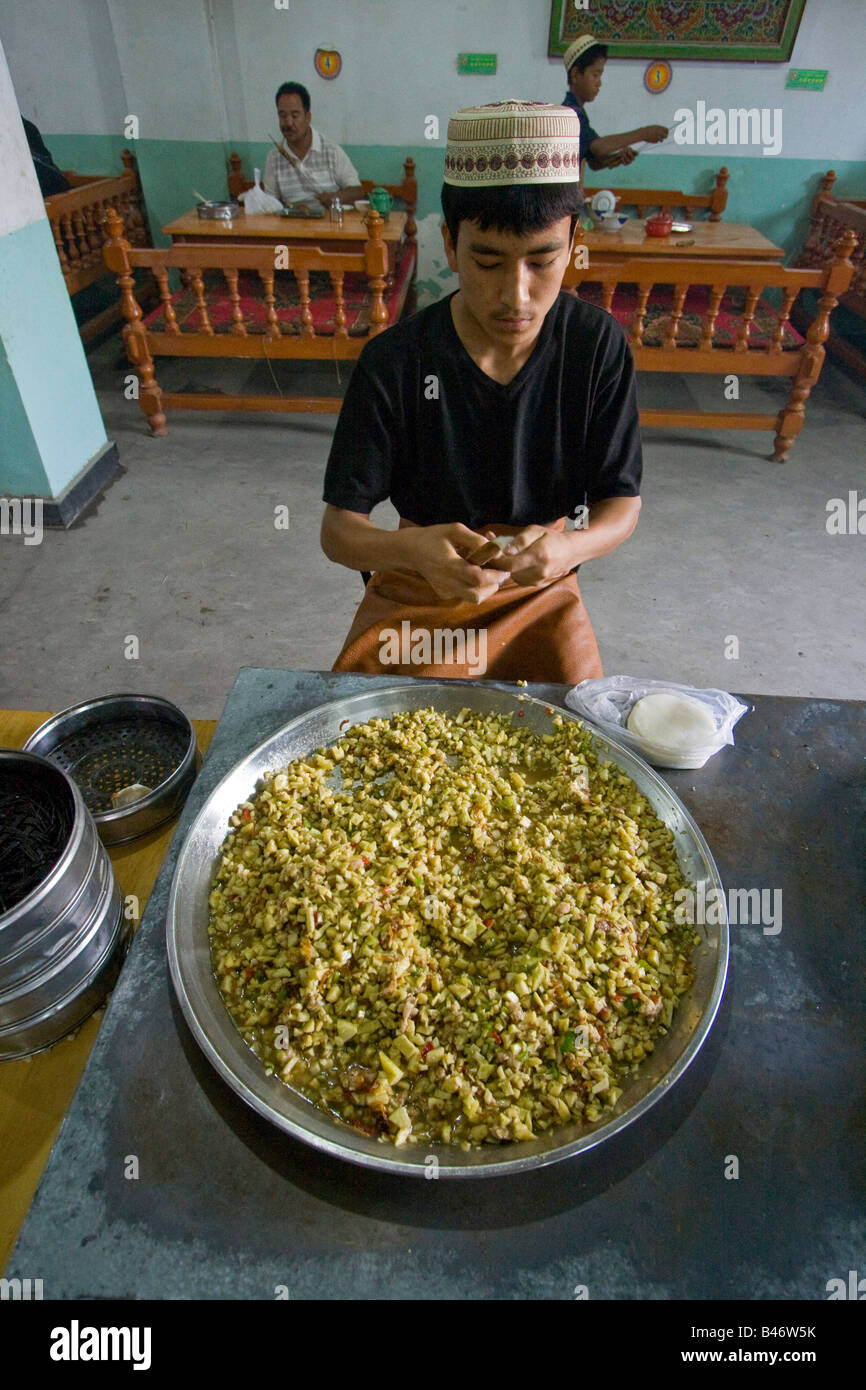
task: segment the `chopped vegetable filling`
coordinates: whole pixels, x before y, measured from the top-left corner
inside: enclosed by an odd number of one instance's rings
[[[675,921],[676,890],[685,886],[670,833],[621,769],[596,757],[591,736],[578,722],[555,715],[543,737],[503,715],[445,714],[427,708],[352,727],[334,744],[265,777],[263,789],[234,813],[210,896],[210,938],[214,972],[228,1010],[267,1069],[344,1122],[394,1145],[436,1141],[467,1147],[535,1138],[556,1125],[598,1121],[620,1098],[624,1082],[668,1028],[678,999],[691,985],[694,929]]]

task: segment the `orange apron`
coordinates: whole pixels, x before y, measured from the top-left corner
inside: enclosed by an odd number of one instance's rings
[[[508,579],[498,592],[480,604],[441,599],[422,575],[380,570],[372,575],[333,670],[421,677],[574,683],[603,674],[594,632],[573,573],[551,582],[526,588]],[[546,526],[550,530],[565,530],[565,518]],[[507,533],[514,528],[487,526],[478,529]],[[400,528],[415,524],[400,518]]]

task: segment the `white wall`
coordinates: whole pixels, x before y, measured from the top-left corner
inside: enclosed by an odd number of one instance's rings
[[[123,88],[106,0],[64,0],[59,5],[52,0],[0,0],[0,38],[5,48],[22,115],[33,121],[43,133],[52,131],[97,134],[119,131],[124,113]]]
[[[448,113],[461,106],[515,96],[558,102],[565,90],[563,64],[546,56],[551,0],[289,0],[289,10],[277,10],[270,0],[64,0],[0,0],[0,30],[23,111],[47,133],[118,134],[126,113],[138,114],[143,138],[261,141],[274,126],[273,93],[283,80],[301,80],[312,89],[315,122],[334,139],[349,144],[424,144],[424,115],[439,115],[443,142]],[[861,108],[866,27],[864,0],[808,0],[790,64],[736,64],[675,61],[673,81],[666,93],[653,97],[642,88],[645,60],[610,61],[601,95],[591,109],[593,123],[602,133],[653,121],[671,125],[675,109],[703,99],[710,105],[781,107],[784,113],[783,157],[837,161],[866,159],[866,127]],[[458,51],[497,51],[500,60],[496,77],[461,77],[455,72]],[[789,65],[830,69],[824,93],[784,91]],[[319,79],[312,66],[316,47],[333,45],[343,53],[344,71],[334,83]],[[759,148],[741,147],[736,153],[761,155]]]
[[[24,129],[19,117],[16,97],[3,48],[0,44],[0,185],[3,189],[3,196],[0,200],[0,238],[47,217],[46,209],[41,195]]]

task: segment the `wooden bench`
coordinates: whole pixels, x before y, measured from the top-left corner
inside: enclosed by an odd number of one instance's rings
[[[855,244],[854,231],[845,232],[830,262],[822,268],[790,269],[765,262],[681,261],[664,263],[639,257],[618,265],[578,271],[572,261],[562,284],[613,314],[627,331],[637,370],[668,372],[777,376],[793,378],[788,401],[778,414],[641,409],[642,425],[775,430],[773,460],[783,461],[803,425],[806,401],[821,372],[830,313],[851,282],[853,268],[849,259]],[[821,293],[816,312],[803,337],[792,325],[788,316],[799,292],[809,287]],[[768,289],[782,300],[778,309],[763,296]]]
[[[613,187],[609,189],[617,196],[617,210],[621,212],[625,208],[635,208],[637,217],[644,219],[652,209],[664,208],[670,211],[681,211],[690,216],[704,210],[708,215],[708,221],[719,222],[727,203],[729,171],[723,166],[716,175],[713,188],[708,194],[687,194],[678,190]],[[585,187],[582,192],[588,201],[601,189]]]
[[[125,171],[119,176],[84,175],[71,170],[62,171],[72,187],[67,191],[46,197],[44,201],[65,283],[71,296],[107,277],[103,251],[106,235],[105,220],[109,208],[123,220],[128,241],[135,246],[150,246],[151,239],[140,181],[132,152],[124,150],[121,156]],[[89,318],[80,327],[81,338],[86,342],[122,317],[119,302]]]
[[[822,177],[818,192],[813,200],[812,208],[813,214],[817,211],[820,202],[827,200],[835,202],[843,201],[847,204],[866,209],[866,199],[862,200],[847,197],[840,200],[833,195],[832,190],[837,178],[835,171],[831,169]]]
[[[405,233],[407,240],[415,242],[417,233],[417,226],[415,215],[417,211],[418,193],[417,181],[415,177],[415,161],[408,156],[404,162],[404,177],[401,183],[380,185],[372,180],[361,180],[361,185],[367,195],[376,187],[383,187],[397,200],[402,203],[407,213]],[[252,182],[244,175],[241,155],[233,151],[228,158],[228,188],[230,197],[236,198],[252,186]]]
[[[316,246],[260,247],[235,243],[176,245],[166,250],[131,247],[118,214],[109,209],[107,220],[110,235],[103,254],[120,287],[127,355],[140,378],[139,404],[154,435],[166,434],[165,409],[340,412],[342,397],[163,393],[156,380],[153,359],[158,356],[215,358],[352,360],[358,357],[366,341],[397,321],[404,310],[415,267],[415,243],[401,244],[391,290],[387,288],[388,256],[380,217],[372,214],[363,252],[330,252]],[[143,267],[153,274],[159,289],[160,305],[145,317],[135,295],[134,271]],[[183,287],[173,292],[168,278],[179,271]]]
[[[851,258],[854,269],[850,287],[838,297],[843,309],[856,316],[858,333],[866,344],[866,201],[836,199],[831,192],[836,178],[835,171],[830,170],[823,178],[812,204],[809,233],[795,264],[799,267],[823,268],[832,260],[835,249],[843,235],[850,231],[856,239]],[[859,347],[836,329],[836,324],[832,320],[826,351],[866,378],[866,347]],[[792,320],[799,329],[808,317],[808,296],[800,296],[792,311]],[[859,333],[860,322],[865,326]]]

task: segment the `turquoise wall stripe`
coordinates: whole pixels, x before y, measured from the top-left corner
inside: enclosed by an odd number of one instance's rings
[[[120,174],[123,170],[121,151],[127,147],[133,147],[134,143],[119,136],[109,135],[90,135],[86,136],[54,134],[46,138],[43,131],[43,138],[56,164],[62,169],[71,169],[80,174]]]
[[[0,457],[0,490],[57,496],[106,442],[106,435],[47,218],[41,220],[0,239],[0,340],[3,344],[6,376],[4,395],[16,391],[30,430],[29,443],[19,413],[13,412],[14,447]]]
[[[724,163],[730,171],[727,220],[751,223],[792,255],[802,244],[807,228],[810,201],[829,164],[825,161],[771,157],[721,157],[680,153],[641,156],[631,167],[588,175],[593,185],[683,188],[686,192],[707,191],[718,168]],[[269,147],[268,142],[237,142],[224,148],[220,142],[186,141],[131,141],[105,136],[46,135],[46,142],[59,164],[92,172],[120,171],[120,151],[126,143],[137,154],[155,238],[162,245],[157,229],[194,204],[193,187],[212,197],[226,197],[225,169],[228,152],[234,148],[241,155],[249,178],[256,164],[263,169]],[[403,161],[409,153],[416,162],[419,185],[419,216],[438,213],[444,150],[441,145],[389,146],[346,145],[346,150],[362,177],[393,183],[401,178]],[[837,161],[837,196],[866,197],[866,161]]]
[[[12,370],[0,338],[0,495],[23,496],[45,496],[49,491],[48,482]]]

